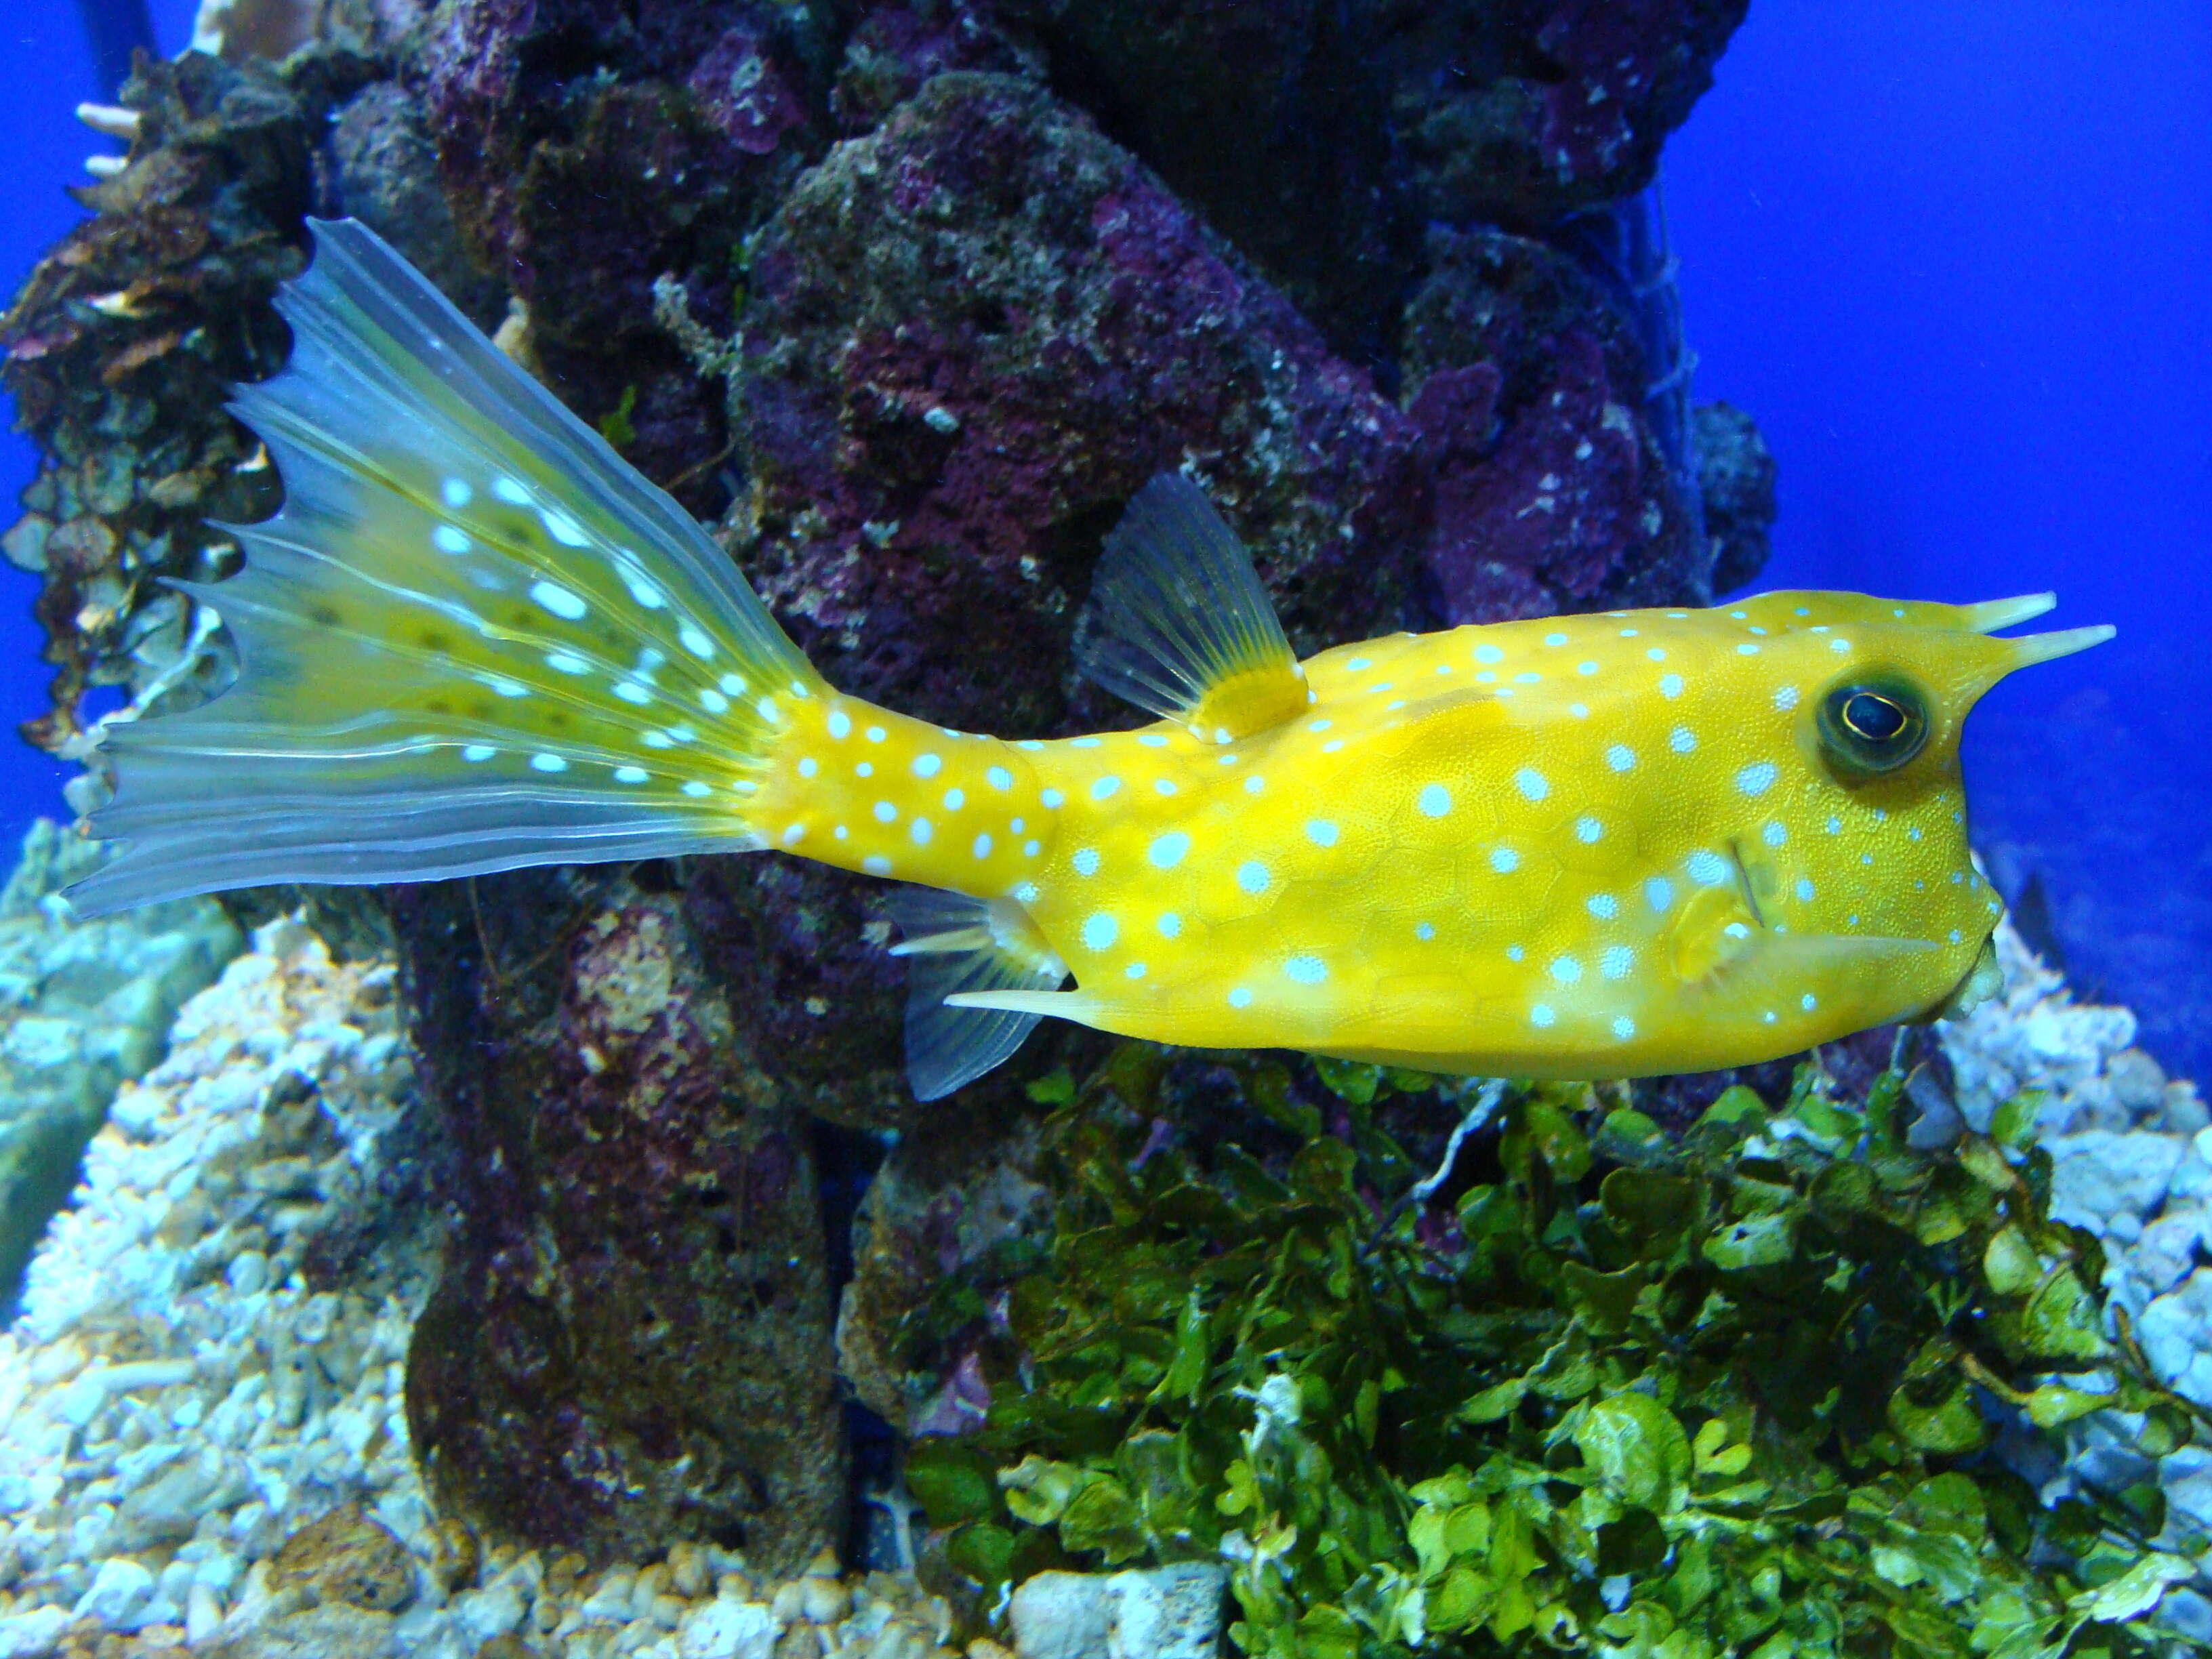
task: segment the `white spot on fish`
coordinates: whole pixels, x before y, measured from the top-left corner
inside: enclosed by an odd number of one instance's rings
[[[1182,924],[1179,915],[1171,911],[1164,913],[1157,919],[1156,927],[1162,936],[1171,939],[1178,936],[1181,931]]]
[[[1792,709],[1798,704],[1799,692],[1796,686],[1786,684],[1777,688],[1773,695],[1773,705],[1777,709],[1785,711]]]
[[[1003,792],[1012,788],[1012,778],[1011,773],[1004,767],[994,766],[987,769],[986,780],[993,788]]]
[[[1421,788],[1415,802],[1419,811],[1431,817],[1441,817],[1450,811],[1451,801],[1449,793],[1442,784],[1431,783]]]
[[[916,757],[911,763],[911,769],[915,776],[924,779],[933,777],[941,769],[941,758],[934,753],[926,752]]]
[[[534,769],[550,774],[564,772],[568,768],[568,762],[559,755],[544,752],[539,752],[532,755],[530,763]]]
[[[992,837],[987,833],[976,835],[971,845],[972,856],[980,860],[989,857],[993,844]]]
[[[684,623],[678,629],[678,639],[684,649],[702,659],[711,659],[714,654],[714,647],[710,639],[695,625]]]
[[[1586,902],[1586,907],[1593,916],[1604,920],[1609,920],[1615,916],[1618,908],[1616,900],[1610,894],[1601,893],[1592,895]]]
[[[733,698],[744,696],[748,689],[747,682],[736,673],[723,673],[717,682],[720,690],[726,695]]]
[[[1346,665],[1348,671],[1355,672],[1362,672],[1371,666],[1371,659],[1364,657],[1352,659]]]
[[[489,760],[497,751],[492,745],[471,744],[463,748],[460,754],[465,762],[474,763]]]
[[[943,805],[947,811],[957,811],[963,808],[965,799],[964,792],[957,787],[947,789],[943,798]]]
[[[1652,877],[1644,883],[1644,892],[1647,902],[1655,912],[1664,912],[1671,902],[1673,896],[1673,884],[1663,877]]]
[[[916,817],[911,823],[909,831],[912,840],[918,845],[926,844],[931,840],[934,829],[927,818]]]
[[[441,498],[448,507],[458,510],[466,507],[473,496],[473,489],[466,482],[458,477],[448,477],[442,481],[441,489]]]
[[[1569,635],[1564,633],[1554,632],[1543,636],[1543,642],[1546,646],[1555,647],[1563,646],[1569,642]]]
[[[842,710],[832,710],[827,717],[826,725],[830,735],[835,739],[842,740],[849,734],[851,728],[850,718]]]
[[[1670,748],[1676,753],[1686,754],[1694,750],[1697,746],[1697,737],[1688,727],[1678,726],[1670,732],[1669,741]]]
[[[1614,945],[1607,947],[1601,954],[1599,959],[1600,973],[1607,980],[1618,981],[1625,977],[1632,965],[1633,951],[1628,945]]]
[[[1247,793],[1255,794],[1261,793],[1264,786],[1264,778],[1257,774],[1246,776],[1243,787]]]
[[[1147,970],[1146,965],[1139,962],[1132,962],[1124,969],[1125,975],[1131,980],[1139,980],[1146,976]]]
[[[1838,835],[1841,831],[1842,826],[1840,819],[1832,816],[1826,822],[1825,827],[1826,832],[1831,835]]]
[[[880,744],[886,740],[885,729],[878,726],[871,726],[866,729],[864,735],[866,740],[872,744]]]
[[[1585,704],[1575,702],[1569,705],[1570,712],[1577,719],[1588,719],[1589,711]]]
[[[1338,826],[1330,821],[1317,819],[1308,820],[1304,826],[1306,835],[1316,845],[1324,848],[1334,847],[1339,838]]]
[[[1295,981],[1304,984],[1314,984],[1321,982],[1328,977],[1327,966],[1319,957],[1310,955],[1299,955],[1286,959],[1282,966],[1285,975]]]
[[[1078,850],[1073,856],[1072,864],[1078,873],[1087,877],[1095,874],[1100,866],[1100,855],[1095,848],[1085,848]]]
[[[1584,661],[1577,665],[1577,673],[1585,676],[1592,676],[1599,672],[1599,665],[1594,661]]]
[[[1510,873],[1517,868],[1519,861],[1517,853],[1510,848],[1500,847],[1492,849],[1489,856],[1489,863],[1495,872],[1501,874]]]
[[[682,791],[685,795],[696,799],[708,797],[711,793],[710,786],[701,781],[692,780],[685,782],[682,787]]]
[[[1255,860],[1241,864],[1236,873],[1236,879],[1239,887],[1246,893],[1256,895],[1265,890],[1269,883],[1269,873],[1265,866]]]
[[[1762,841],[1766,846],[1778,848],[1784,845],[1787,841],[1787,830],[1780,822],[1770,821],[1763,826],[1761,833]]]
[[[802,840],[805,832],[805,826],[803,823],[794,822],[787,827],[781,837],[781,844],[787,847],[795,846]]]
[[[1476,646],[1472,653],[1474,660],[1482,663],[1493,665],[1502,660],[1504,653],[1500,648],[1493,644],[1486,643]]]
[[[1716,853],[1707,850],[1700,850],[1691,854],[1686,864],[1686,872],[1693,880],[1706,885],[1717,884],[1727,878],[1729,869],[1727,860]]]
[[[1618,1016],[1612,1021],[1611,1028],[1616,1038],[1624,1041],[1632,1038],[1635,1032],[1634,1021],[1626,1016]]]
[[[564,514],[551,508],[540,508],[539,517],[547,532],[556,540],[568,547],[583,547],[589,544],[589,538],[575,521]]]
[[[556,672],[570,675],[582,675],[589,672],[589,665],[584,659],[566,652],[549,653],[544,659],[546,665]]]
[[[1532,1024],[1540,1028],[1548,1028],[1555,1023],[1556,1015],[1550,1005],[1540,1003],[1532,1006],[1529,1014],[1529,1020]]]
[[[1852,647],[1849,641],[1836,637],[1829,641],[1829,647],[1833,653],[1848,653]]]
[[[757,711],[763,720],[773,723],[779,718],[778,708],[771,697],[763,696],[757,705]]]
[[[1815,885],[1809,878],[1800,877],[1795,885],[1796,896],[1802,902],[1810,902],[1815,896]]]
[[[1738,644],[1735,648],[1738,654],[1747,655],[1755,655],[1759,653],[1760,648],[1756,643],[1745,642]]]
[[[662,607],[665,599],[658,590],[640,579],[631,576],[624,576],[625,584],[635,603],[647,610],[657,610]]]
[[[1817,1006],[1817,1000],[1814,994],[1807,993],[1801,997],[1800,1005],[1802,1011],[1808,1012],[1814,1012]]]
[[[701,690],[699,696],[702,706],[708,713],[719,715],[726,713],[730,707],[729,700],[719,691],[711,688]]]
[[[1550,963],[1549,971],[1555,979],[1563,983],[1574,983],[1581,978],[1583,971],[1580,963],[1571,956],[1562,956]]]
[[[1667,653],[1662,648],[1655,647],[1647,649],[1646,655],[1649,660],[1656,663],[1666,659]]]
[[[1114,942],[1118,932],[1118,925],[1114,916],[1100,911],[1089,916],[1082,925],[1081,939],[1085,947],[1095,951],[1105,951]]]
[[[1158,837],[1150,845],[1147,856],[1152,866],[1163,869],[1172,868],[1180,862],[1188,852],[1190,843],[1189,835],[1181,831],[1170,831]]]
[[[1736,787],[1744,793],[1755,796],[1765,793],[1774,782],[1778,775],[1777,769],[1772,763],[1761,762],[1744,767],[1736,775]]]
[[[1525,953],[1524,947],[1517,943],[1508,946],[1504,953],[1509,960],[1517,963],[1523,959]]]
[[[640,733],[640,741],[647,747],[656,750],[663,750],[672,747],[672,741],[665,733],[657,729],[647,729]]]
[[[1038,840],[1031,839],[1023,842],[1023,850],[1024,856],[1033,858],[1040,852],[1041,843]]]
[[[432,531],[430,538],[434,546],[439,550],[447,554],[458,556],[468,553],[471,549],[472,544],[469,537],[458,528],[448,525],[439,525]]]
[[[1416,925],[1415,932],[1418,939],[1426,941],[1433,939],[1435,931],[1432,925],[1425,921]]]
[[[1064,797],[1060,792],[1055,789],[1047,788],[1041,792],[1040,799],[1042,805],[1048,810],[1058,810],[1064,803]]]
[[[651,694],[646,688],[634,682],[626,681],[617,684],[612,690],[618,698],[635,705],[642,706],[650,701]]]
[[[1724,936],[1739,940],[1748,939],[1751,931],[1747,924],[1739,921],[1728,923],[1723,929]]]
[[[1116,776],[1109,775],[1099,777],[1093,781],[1089,791],[1090,797],[1095,801],[1103,801],[1109,799],[1119,791],[1122,781]]]
[[[617,781],[627,784],[642,783],[648,780],[648,774],[642,769],[631,765],[624,765],[614,768],[613,775]]]
[[[1586,815],[1578,818],[1574,826],[1577,839],[1584,844],[1593,844],[1602,837],[1603,826],[1596,817]]]
[[[889,823],[896,820],[898,815],[897,806],[887,800],[878,800],[872,809],[873,815],[879,823]]]
[[[1164,778],[1155,780],[1153,786],[1155,792],[1163,796],[1171,796],[1176,793],[1177,787],[1172,781]]]
[[[1657,685],[1662,696],[1671,700],[1679,696],[1684,689],[1684,682],[1680,674],[1670,672],[1662,677]]]
[[[1608,747],[1606,752],[1606,759],[1609,767],[1617,772],[1630,771],[1637,763],[1634,751],[1626,745],[1617,744]]]
[[[1333,726],[1333,721],[1326,718],[1310,722],[1307,728],[1310,732],[1317,733],[1327,732]]]
[[[1153,748],[1162,748],[1168,745],[1167,737],[1156,733],[1144,733],[1138,738],[1138,741],[1140,745]]]
[[[869,778],[874,775],[874,768],[872,763],[864,761],[857,764],[854,769],[856,777]]]
[[[1079,749],[1089,749],[1099,747],[1102,740],[1094,737],[1084,737],[1070,740],[1070,747]]]
[[[1546,798],[1549,791],[1548,782],[1540,772],[1529,768],[1521,768],[1515,773],[1515,782],[1517,788],[1529,801],[1539,801]]]
[[[889,859],[881,855],[871,854],[863,859],[862,866],[865,872],[879,877],[886,877],[891,873],[892,865]]]

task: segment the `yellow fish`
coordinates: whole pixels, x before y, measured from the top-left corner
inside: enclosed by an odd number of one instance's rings
[[[2002,907],[1970,861],[1957,748],[1967,711],[2004,674],[2104,641],[2109,627],[2008,639],[1990,633],[2048,610],[2050,595],[1960,607],[1826,592],[1778,592],[1721,609],[1627,611],[1398,635],[1295,658],[1243,550],[1194,486],[1170,474],[1145,488],[1109,541],[1078,649],[1091,677],[1161,718],[1147,727],[1047,743],[940,729],[840,694],[822,679],[700,527],[504,356],[371,232],[342,222],[317,227],[315,263],[279,300],[297,340],[289,367],[235,404],[264,440],[288,489],[278,518],[238,530],[247,568],[222,585],[191,587],[239,636],[244,670],[234,689],[191,713],[112,731],[119,792],[92,826],[126,847],[71,896],[84,911],[264,882],[420,881],[534,864],[770,848],[911,884],[893,906],[913,967],[909,1080],[931,1099],[998,1065],[1047,1013],[1121,1034],[1199,1047],[1279,1046],[1451,1073],[1570,1078],[1662,1074],[1758,1061],[1976,995],[1994,975],[1987,941]]]

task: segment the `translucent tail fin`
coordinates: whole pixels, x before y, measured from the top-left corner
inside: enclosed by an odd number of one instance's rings
[[[237,684],[191,713],[110,728],[118,792],[91,825],[125,849],[69,896],[87,914],[216,889],[286,881],[364,883],[440,878],[520,866],[758,848],[745,811],[794,699],[822,694],[823,684],[729,562],[682,509],[507,358],[374,234],[351,221],[313,224],[315,261],[277,300],[295,336],[290,364],[267,383],[241,388],[233,408],[265,441],[287,489],[283,511],[264,524],[235,527],[246,568],[219,585],[179,585],[230,625],[242,656]]]

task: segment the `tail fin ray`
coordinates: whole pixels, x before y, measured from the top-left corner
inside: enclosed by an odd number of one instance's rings
[[[415,881],[548,862],[761,847],[744,813],[795,698],[821,694],[821,682],[726,557],[684,512],[493,346],[371,231],[344,221],[314,226],[315,263],[278,301],[295,334],[293,358],[276,378],[239,392],[234,409],[263,438],[287,488],[283,511],[264,524],[236,528],[247,568],[217,585],[179,584],[232,628],[242,660],[236,685],[190,713],[110,727],[118,793],[91,827],[127,846],[70,896],[85,912],[263,881]]]

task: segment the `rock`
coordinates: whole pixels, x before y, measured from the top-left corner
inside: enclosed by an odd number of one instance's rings
[[[390,242],[480,326],[495,326],[505,310],[504,285],[470,262],[441,185],[435,145],[417,99],[395,82],[379,82],[362,90],[335,113],[331,131],[330,210],[360,220]]]
[[[806,12],[769,0],[490,0],[442,8],[421,37],[413,68],[463,240],[478,267],[507,272],[528,315],[527,355],[588,422],[623,410],[626,455],[696,510],[711,512],[727,496],[714,462],[728,447],[722,407],[655,320],[654,283],[665,275],[684,289],[691,317],[718,335],[727,334],[739,300],[744,240],[826,141],[806,60],[825,46]]]
[[[2186,1147],[2179,1138],[2149,1131],[2123,1133],[2094,1131],[2084,1133],[2049,1138],[2045,1143],[2053,1159],[2051,1212],[2054,1218],[2080,1224],[2103,1224],[2123,1211],[2139,1219],[2155,1212],[2166,1200],[2169,1183]]]
[[[407,1354],[409,1437],[445,1511],[466,1519],[489,1540],[578,1552],[597,1561],[644,1559],[680,1539],[738,1543],[757,1566],[797,1569],[844,1526],[844,1450],[831,1349],[831,1307],[811,1139],[761,1066],[757,1036],[733,1019],[731,1000],[708,973],[679,901],[617,875],[543,872],[408,891],[395,906],[430,1095],[456,1147],[445,1176],[459,1222]]]
[[[1747,0],[1536,1],[1529,5],[1500,6],[1478,0],[1443,0],[1395,9],[1382,50],[1390,77],[1391,120],[1424,218],[1455,224],[1484,222],[1522,228],[1548,226],[1565,214],[1633,194],[1651,181],[1662,143],[1711,82],[1712,68],[1745,13]]]
[[[44,1606],[0,1616],[0,1659],[44,1659],[52,1652],[74,1616],[59,1607]]]
[[[1430,273],[1407,305],[1402,376],[1408,413],[1424,436],[1436,502],[1422,552],[1443,621],[1455,624],[1595,610],[1704,601],[1710,597],[1711,558],[1673,477],[1672,464],[1646,412],[1650,372],[1633,319],[1618,312],[1599,281],[1553,247],[1497,231],[1432,234]]]
[[[338,1603],[386,1613],[404,1607],[416,1593],[412,1560],[406,1548],[391,1531],[356,1504],[349,1504],[288,1537],[272,1561],[270,1578],[274,1589],[296,1588],[307,1591],[314,1603]]]
[[[521,1589],[512,1583],[498,1583],[481,1589],[465,1591],[449,1602],[447,1612],[468,1652],[508,1633],[519,1627],[527,1610]]]
[[[90,1585],[75,1607],[76,1617],[94,1619],[103,1627],[110,1631],[136,1628],[140,1613],[154,1594],[155,1581],[153,1573],[135,1559],[126,1556],[113,1556],[100,1562]]]
[[[1186,1563],[1147,1570],[1097,1576],[1053,1571],[1031,1577],[1015,1589],[1009,1609],[1020,1659],[1211,1659],[1219,1650],[1221,1609],[1227,1581],[1226,1568],[1210,1563]]]
[[[717,1600],[690,1610],[677,1628],[676,1649],[680,1659],[771,1659],[783,1629],[782,1622],[760,1603]]]
[[[80,1155],[125,1082],[138,1078],[160,1058],[169,1027],[185,1002],[212,981],[244,942],[213,900],[195,899],[156,905],[83,923],[71,920],[58,891],[99,867],[102,849],[51,821],[41,819],[25,836],[20,860],[0,896],[0,1314],[11,1311],[30,1251],[77,1179]],[[154,1124],[134,1121],[126,1098],[122,1120],[137,1133],[152,1134]]]
[[[1730,592],[1754,583],[1768,561],[1771,531],[1778,514],[1776,460],[1750,416],[1730,404],[1717,402],[1696,407],[1692,418],[1705,529],[1712,548],[1711,587],[1716,595]]]

